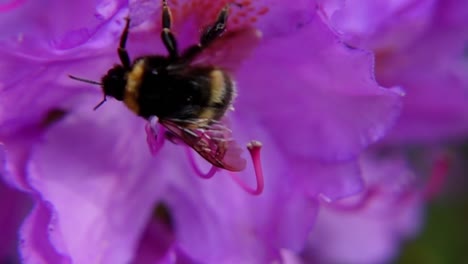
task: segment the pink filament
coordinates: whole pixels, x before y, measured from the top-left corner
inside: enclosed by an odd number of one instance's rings
[[[146,124],[145,128],[147,135],[147,142],[149,146],[151,154],[154,156],[158,153],[163,146],[165,141],[165,137],[164,135],[165,131],[164,127],[160,125],[157,123],[157,119],[155,120],[151,119],[150,123]],[[157,130],[159,131],[155,132],[156,128],[154,127],[158,126]]]
[[[441,192],[443,186],[446,181],[448,174],[451,162],[450,158],[448,154],[444,153],[434,161],[429,179],[425,187],[424,186],[423,197],[427,200],[431,200]]]
[[[248,149],[251,156],[255,172],[256,180],[256,189],[254,189],[249,186],[239,178],[235,173],[229,172],[230,175],[237,184],[247,192],[253,195],[259,195],[263,192],[264,188],[264,179],[261,161],[260,155],[262,151],[260,151],[262,146],[260,142],[256,141],[251,141],[247,146]]]
[[[25,2],[25,0],[14,0],[2,5],[0,5],[0,12],[6,12],[11,10],[17,8]]]
[[[195,158],[194,158],[192,149],[190,147],[186,147],[185,149],[191,165],[194,170],[200,178],[207,179],[209,179],[213,177],[217,171],[218,169],[217,167],[212,165],[210,169],[207,173],[203,173],[199,167],[196,163]]]

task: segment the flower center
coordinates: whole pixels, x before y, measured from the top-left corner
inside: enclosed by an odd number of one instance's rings
[[[171,214],[170,210],[166,204],[162,202],[159,202],[154,209],[153,216],[153,218],[165,226],[169,231],[174,232],[175,227],[174,225],[174,221]]]
[[[189,1],[171,0],[169,2],[171,6],[174,19],[174,21],[182,21],[186,18],[195,15],[200,28],[204,28],[206,21],[213,21],[216,17],[221,9],[229,3],[234,1],[223,0],[225,1],[217,1],[195,0]],[[256,22],[260,16],[265,15],[270,10],[267,6],[256,3],[252,0],[245,0],[234,3],[239,5],[239,9],[234,6],[231,9],[229,17],[229,29],[237,29],[250,26]]]
[[[67,115],[67,111],[63,109],[55,108],[51,109],[45,114],[45,115],[41,122],[40,126],[44,128],[46,128],[61,120]]]

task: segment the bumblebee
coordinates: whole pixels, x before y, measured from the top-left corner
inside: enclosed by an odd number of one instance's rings
[[[126,44],[129,33],[130,19],[127,18],[117,51],[121,64],[113,67],[102,78],[100,83],[92,82],[101,86],[105,97],[95,108],[100,107],[109,96],[121,101],[134,113],[146,119],[156,116],[161,124],[174,136],[179,138],[215,166],[233,171],[241,171],[245,166],[245,162],[237,151],[229,151],[238,148],[233,146],[233,141],[230,137],[230,130],[221,122],[226,112],[231,106],[236,93],[235,84],[232,77],[226,70],[211,63],[195,63],[206,48],[211,46],[226,30],[230,4],[226,5],[219,13],[214,23],[205,28],[202,32],[198,43],[189,47],[183,51],[179,52],[176,39],[171,30],[172,19],[167,0],[162,0],[162,24],[161,39],[168,52],[168,56],[156,55],[142,56],[132,61],[126,49]],[[87,82],[91,81],[71,76],[74,79]]]

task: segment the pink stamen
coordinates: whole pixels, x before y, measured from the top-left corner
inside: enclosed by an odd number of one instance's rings
[[[251,141],[247,146],[249,152],[251,156],[255,172],[256,180],[256,189],[253,189],[240,179],[235,173],[229,172],[229,174],[237,184],[247,192],[253,195],[259,195],[263,192],[264,188],[264,179],[261,161],[260,156],[260,151],[262,146],[261,142],[257,141]]]
[[[367,207],[374,198],[375,197],[379,195],[380,191],[375,187],[369,187],[369,188],[360,199],[356,202],[352,204],[333,203],[327,202],[324,204],[328,207],[332,209],[343,211],[358,211],[363,209]]]
[[[12,1],[11,1],[2,5],[0,5],[0,12],[4,12],[11,11],[13,9],[17,8],[25,2],[27,0],[14,0]]]
[[[450,154],[444,153],[437,158],[434,162],[432,168],[430,176],[426,185],[423,192],[423,197],[427,200],[431,200],[437,196],[441,191],[447,178],[450,167],[451,161]]]
[[[145,130],[147,134],[147,142],[150,149],[151,154],[154,156],[158,153],[163,146],[165,141],[165,130],[163,126],[159,125],[157,117],[154,117],[149,120],[145,127]]]
[[[200,178],[207,179],[209,179],[213,177],[217,171],[218,169],[217,167],[212,165],[210,169],[207,173],[203,173],[197,164],[193,155],[193,152],[191,148],[190,147],[186,147],[185,149],[191,165],[194,170]]]

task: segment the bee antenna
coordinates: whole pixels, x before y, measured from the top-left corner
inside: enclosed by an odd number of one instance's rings
[[[106,102],[107,99],[105,95],[103,99],[104,100],[102,100],[92,109],[95,111]]]
[[[77,77],[72,75],[68,75],[69,77],[69,78],[79,81],[91,84],[99,85],[102,86],[102,83],[86,79]]]

